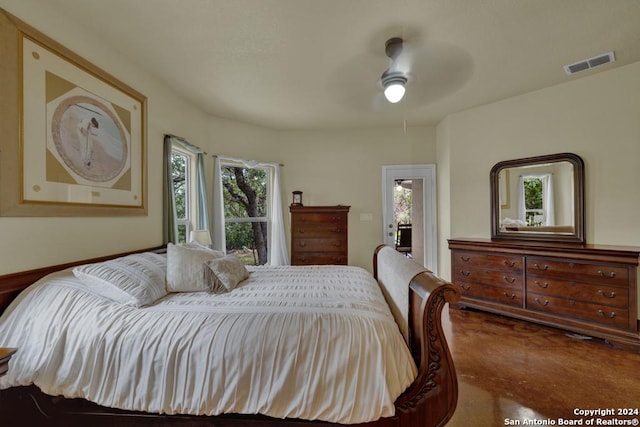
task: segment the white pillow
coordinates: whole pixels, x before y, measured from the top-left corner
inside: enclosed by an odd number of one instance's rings
[[[244,264],[236,257],[231,255],[220,258],[214,259],[205,263],[205,278],[211,291],[215,293],[222,293],[231,291],[242,281],[249,277],[249,273]]]
[[[210,289],[205,280],[204,264],[208,261],[225,256],[222,252],[202,247],[191,247],[176,245],[169,243],[167,246],[167,268],[166,287],[168,292],[188,292],[209,291]]]
[[[91,290],[105,297],[120,303],[137,307],[148,305],[167,294],[165,283],[166,269],[167,264],[165,256],[148,252],[144,253],[134,254],[100,263],[88,264],[76,267],[72,270],[75,276],[79,279]]]

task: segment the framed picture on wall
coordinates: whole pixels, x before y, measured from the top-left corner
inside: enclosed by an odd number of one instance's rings
[[[8,14],[16,30],[8,34],[15,39],[17,50],[9,55],[15,62],[17,77],[13,82],[16,87],[17,114],[11,120],[18,120],[18,132],[2,142],[2,149],[9,154],[9,159],[3,158],[1,166],[10,160],[14,165],[12,183],[5,179],[5,171],[0,178],[0,216],[70,216],[145,215],[147,211],[146,186],[146,97],[44,35]],[[3,123],[8,128],[13,123]]]

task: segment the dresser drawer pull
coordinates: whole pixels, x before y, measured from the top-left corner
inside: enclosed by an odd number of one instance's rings
[[[460,256],[460,259],[465,262],[466,262],[470,261],[470,257],[469,256],[465,257],[466,256]]]
[[[534,263],[534,267],[535,267],[539,270],[545,271],[548,270],[549,266],[545,264],[544,266],[540,266],[538,263]]]
[[[598,313],[604,317],[613,319],[616,315],[616,313],[614,312],[610,312],[612,313],[606,314],[601,308],[600,310],[599,308]]]
[[[461,270],[460,272],[463,276],[468,277],[470,275],[471,271],[469,271]]]
[[[468,285],[462,284],[460,285],[462,289],[466,291],[470,290],[471,287]]]
[[[342,245],[342,243],[341,242],[338,242],[334,243],[334,246],[337,247],[341,247]]]
[[[503,279],[509,283],[513,284],[516,280],[516,278],[515,277],[511,278],[504,276]]]
[[[306,245],[306,243],[304,242],[298,242],[298,246],[303,247],[307,246]]]
[[[615,298],[616,294],[613,290],[609,295],[605,295],[604,291],[600,290],[598,290],[598,294],[604,297],[609,298]]]
[[[549,302],[549,300],[544,300],[546,301],[542,302],[537,298],[535,298],[535,303],[536,301],[539,305],[544,306],[548,306]]]
[[[545,289],[548,288],[549,284],[548,282],[542,283],[541,283],[538,281],[534,281],[535,284],[541,288]]]
[[[513,300],[514,298],[515,300],[516,295],[512,293],[511,295],[510,293],[510,295],[505,292],[503,292],[503,296],[504,296]]]
[[[514,267],[515,265],[515,261],[504,260],[503,263],[508,267]]]
[[[608,274],[607,274],[600,270],[598,270],[597,273],[599,275],[602,277],[609,278],[615,278],[616,274],[614,271],[613,273],[613,271]]]

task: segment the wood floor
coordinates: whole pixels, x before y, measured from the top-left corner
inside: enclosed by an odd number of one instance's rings
[[[640,405],[640,353],[612,348],[599,339],[581,339],[566,332],[477,311],[450,309],[449,322],[445,322],[445,330],[449,338],[459,383],[459,397],[456,412],[447,427],[469,426],[542,425],[625,425],[612,423],[614,419],[625,420],[632,425],[638,425]],[[598,410],[613,409],[615,415],[575,415],[574,410]],[[631,409],[632,416],[617,416],[617,410]],[[576,420],[576,424],[563,424],[564,420]],[[545,420],[546,424],[540,424],[537,420]]]

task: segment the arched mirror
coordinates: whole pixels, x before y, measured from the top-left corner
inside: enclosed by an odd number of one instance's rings
[[[491,194],[492,239],[497,240],[528,240],[585,243],[584,198],[584,162],[578,155],[570,153],[557,154],[503,161],[495,165],[490,172]]]

